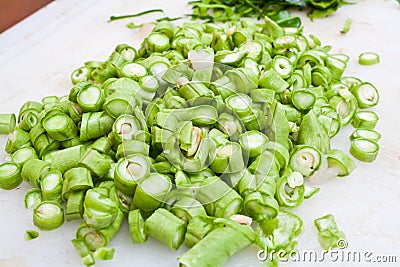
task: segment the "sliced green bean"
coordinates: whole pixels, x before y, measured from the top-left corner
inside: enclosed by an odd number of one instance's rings
[[[373,129],[376,125],[379,119],[378,115],[375,112],[371,111],[364,110],[360,110],[356,112],[353,119],[352,124],[355,128],[362,129]]]
[[[78,164],[79,167],[83,167],[88,169],[91,173],[93,175],[100,178],[104,177],[108,172],[111,167],[111,160],[105,156],[101,154],[96,150],[92,149],[88,149],[83,155]]]
[[[12,162],[6,162],[0,165],[0,188],[7,190],[9,190],[13,189],[17,187],[21,184],[23,180],[21,176],[21,170],[20,166],[16,163]]]
[[[43,175],[40,182],[40,186],[42,193],[42,199],[45,201],[53,201],[59,203],[63,202],[62,201],[62,195],[63,177],[61,172],[57,171],[50,171]]]
[[[359,55],[358,60],[359,64],[364,65],[371,65],[376,64],[380,62],[379,56],[377,53],[371,52],[364,52]]]
[[[39,187],[41,178],[49,171],[50,167],[50,163],[43,161],[39,159],[31,159],[26,162],[22,168],[21,173],[22,178],[27,182],[34,186],[35,186]]]
[[[25,235],[25,240],[29,241],[35,239],[39,237],[39,233],[37,231],[33,230],[26,230]]]
[[[163,201],[172,187],[171,182],[169,177],[165,175],[153,173],[148,176],[140,181],[139,186],[137,186],[134,196],[132,205],[136,208],[138,208],[145,212],[151,212],[155,210],[160,207]]]
[[[52,138],[57,141],[65,141],[73,138],[77,136],[78,130],[73,120],[69,116],[64,113],[52,113],[45,116],[45,117],[42,123],[43,127],[46,131],[48,135]]]
[[[241,225],[233,221],[221,219],[221,224],[226,227],[218,227],[207,235],[189,250],[181,256],[177,258],[182,266],[209,266],[213,265],[218,266],[222,266],[232,255],[253,243],[254,239],[254,233],[250,226],[245,225]]]
[[[99,86],[91,85],[90,85],[83,88],[79,92],[77,95],[77,102],[80,106],[83,112],[95,112],[100,110],[105,100],[103,89],[102,90]]]
[[[61,205],[55,202],[49,201],[43,201],[34,209],[33,218],[33,222],[35,226],[42,230],[53,230],[60,227],[64,222],[64,216],[63,209]]]
[[[314,195],[320,191],[320,188],[311,186],[305,184],[304,186],[305,190],[304,195],[304,199],[308,199],[312,197]]]
[[[146,241],[148,236],[145,230],[145,222],[141,214],[139,209],[135,209],[135,210],[130,211],[128,215],[128,221],[131,237],[133,243],[142,243]]]
[[[307,145],[312,146],[325,153],[329,151],[330,145],[330,140],[328,135],[324,127],[322,126],[313,110],[311,110],[304,116],[300,126],[298,139],[298,143]]]
[[[320,152],[314,147],[305,145],[299,145],[295,146],[291,154],[289,162],[291,169],[300,172],[304,177],[308,177],[312,175],[315,171],[319,169],[322,161],[322,157]]]
[[[338,171],[338,176],[346,176],[350,174],[356,167],[356,165],[354,161],[346,154],[341,150],[335,149],[331,149],[327,154],[328,167],[331,168],[336,168]]]
[[[245,162],[244,164],[241,146],[237,143],[233,142],[228,142],[216,148],[215,154],[212,162],[211,163],[210,167],[214,172],[219,173],[235,173],[241,170],[245,167]]]
[[[378,132],[374,130],[370,129],[357,129],[351,134],[350,139],[351,140],[358,139],[358,138],[371,140],[372,141],[378,142],[381,138],[381,134]]]
[[[167,210],[162,208],[158,208],[145,222],[145,233],[173,249],[177,250],[183,242],[186,230],[186,223]]]
[[[9,136],[5,147],[5,151],[10,154],[11,154],[18,150],[22,148],[31,146],[30,140],[29,138],[29,134],[17,126],[10,134]]]
[[[82,142],[98,138],[107,134],[111,131],[114,120],[113,118],[103,111],[99,111],[101,112],[85,113],[82,116],[82,120],[80,130],[80,139]]]
[[[170,211],[176,216],[186,222],[188,222],[194,218],[198,216],[206,216],[206,212],[204,208],[199,201],[191,197],[182,197],[182,198],[175,202],[171,208]]]
[[[292,104],[299,110],[306,110],[311,108],[314,104],[316,99],[314,93],[310,92],[309,90],[305,90],[297,89],[292,92],[291,97]]]
[[[101,260],[112,260],[114,256],[115,250],[114,248],[100,247],[96,249],[93,254],[94,257]]]
[[[12,155],[12,161],[22,167],[28,160],[33,159],[38,159],[37,153],[36,152],[34,148],[30,147],[26,147],[15,151]]]
[[[51,164],[51,169],[54,170],[61,171],[59,172],[64,173],[70,169],[77,167],[80,160],[84,154],[87,148],[83,145],[76,145],[78,146],[73,146],[62,150],[58,150],[54,156],[52,161]]]
[[[30,188],[26,193],[24,199],[24,204],[26,209],[33,209],[42,202],[42,197],[41,190],[38,188]]]
[[[73,239],[71,241],[74,247],[76,252],[78,253],[82,260],[82,263],[86,266],[91,266],[95,264],[95,261],[93,255],[92,255],[90,250],[83,239]]]
[[[229,218],[231,216],[240,212],[242,208],[243,199],[241,197],[237,192],[233,190],[223,181],[217,176],[213,176],[206,179],[202,184],[197,194],[196,199],[200,201],[205,207],[207,213],[217,217]]]
[[[239,142],[242,148],[247,155],[251,158],[253,158],[259,155],[267,149],[268,137],[262,133],[257,131],[248,131],[239,136]]]
[[[339,241],[344,240],[345,242],[345,235],[342,230],[341,232],[338,228],[333,215],[332,214],[328,214],[326,215],[318,218],[314,220],[314,224],[316,227],[318,231],[318,240],[321,246],[324,250],[327,250],[338,247],[340,245]]]
[[[285,207],[292,208],[298,207],[302,202],[304,198],[304,191],[303,176],[300,172],[294,171],[284,175],[280,177],[277,183],[277,187],[276,196],[279,204]]]
[[[16,118],[15,114],[0,114],[0,134],[7,134],[11,133],[14,129],[16,125]]]
[[[121,158],[117,163],[114,175],[114,182],[116,187],[123,192],[128,195],[132,196],[135,191],[137,183],[144,179],[148,176],[150,172],[150,168],[151,164],[149,160],[146,156],[138,154],[132,154],[127,157]]]
[[[83,218],[83,204],[85,196],[86,190],[82,190],[78,191],[75,191],[70,193],[67,200],[65,215],[66,216],[66,220],[70,221],[71,220],[79,219]]]
[[[371,162],[375,160],[379,151],[379,145],[374,141],[362,138],[357,138],[352,140],[350,150],[351,155],[352,155],[357,159],[364,162]]]
[[[367,108],[372,107],[378,104],[379,100],[379,94],[375,86],[370,83],[366,82],[365,82],[358,85],[351,89],[351,91],[355,97],[357,101],[360,108]]]

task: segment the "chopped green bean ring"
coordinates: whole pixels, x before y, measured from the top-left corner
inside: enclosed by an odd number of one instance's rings
[[[130,78],[135,79],[145,76],[147,73],[147,71],[145,67],[137,63],[133,63],[127,62],[121,66],[120,73],[120,77],[126,77]]]
[[[293,91],[291,97],[292,102],[295,107],[300,110],[305,110],[309,109],[314,105],[315,101],[315,95],[311,92],[307,90],[303,90],[299,89]]]
[[[33,220],[35,226],[42,230],[53,230],[60,227],[64,222],[64,216],[63,209],[61,205],[55,202],[47,201],[43,201],[34,209]]]
[[[239,142],[243,150],[247,153],[250,158],[253,158],[259,155],[267,149],[267,144],[269,140],[267,136],[260,132],[256,131],[252,130],[254,131],[248,131],[239,136]]]
[[[15,114],[0,114],[0,134],[7,134],[11,133],[14,129],[16,125],[16,118]]]
[[[206,212],[204,208],[201,204],[200,202],[193,198],[188,196],[189,197],[183,197],[174,203],[170,210],[174,215],[183,220],[186,222],[188,222],[194,218],[198,216],[206,216]]]
[[[51,113],[45,117],[42,123],[44,128],[49,136],[55,140],[60,141],[65,141],[73,138],[77,136],[78,130],[74,122],[69,116],[64,113]]]
[[[295,171],[290,173],[279,178],[277,185],[277,189],[276,196],[279,204],[289,208],[294,208],[300,205],[304,198],[304,192],[303,175],[299,172]]]
[[[118,138],[118,139],[125,140],[130,140],[141,128],[140,121],[132,115],[122,115],[116,119],[113,125],[113,131]]]
[[[364,110],[360,110],[356,112],[352,122],[352,124],[355,128],[362,129],[373,129],[376,125],[379,119],[378,115],[375,112],[371,111]]]
[[[350,153],[357,159],[364,162],[371,162],[375,160],[379,151],[379,145],[374,141],[362,138],[356,138],[351,141]]]
[[[162,208],[158,208],[145,222],[145,233],[173,249],[177,250],[183,242],[186,230],[186,222],[177,217],[172,213]]]
[[[12,161],[21,166],[22,167],[28,160],[33,159],[38,159],[38,158],[37,154],[34,148],[30,147],[26,147],[18,150],[12,154]]]
[[[29,134],[23,130],[18,127],[16,127],[10,134],[7,141],[5,149],[6,152],[10,154],[22,148],[31,146],[30,141]]]
[[[39,159],[31,159],[26,162],[22,168],[21,173],[22,178],[29,183],[34,186],[39,186],[41,178],[49,171],[50,167],[50,163],[44,161]]]
[[[60,203],[62,202],[62,192],[63,180],[62,173],[58,171],[48,171],[42,178],[40,182],[40,187],[42,191],[42,199],[45,201],[52,201]]]
[[[66,216],[66,220],[72,220],[79,219],[83,218],[83,204],[85,196],[86,191],[85,190],[81,190],[79,191],[75,191],[70,193],[67,200],[65,216]]]
[[[122,158],[117,163],[114,175],[114,182],[116,187],[120,190],[126,194],[131,195],[135,192],[136,186],[138,182],[148,176],[150,172],[150,163],[149,159],[145,156],[138,154],[133,154],[126,157]]]
[[[358,103],[359,108],[367,108],[375,106],[379,101],[379,95],[377,90],[375,86],[370,83],[366,82],[358,85],[354,87],[351,91],[356,98]]]
[[[358,60],[359,64],[364,65],[372,65],[376,64],[380,62],[379,56],[377,53],[371,52],[365,52],[360,54]]]
[[[351,134],[350,139],[351,140],[358,139],[358,138],[362,139],[366,139],[377,142],[381,139],[381,134],[374,130],[370,129],[357,129]]]
[[[151,212],[155,210],[160,207],[163,201],[172,187],[171,182],[169,177],[165,175],[155,173],[151,173],[150,175],[141,180],[136,188],[132,204],[135,208],[139,208],[145,212]]]
[[[299,145],[294,148],[290,157],[289,164],[292,170],[300,172],[304,177],[308,177],[312,175],[315,171],[319,169],[322,161],[322,157],[320,152],[314,147],[305,145]]]
[[[87,245],[84,240],[80,239],[73,239],[71,241],[77,253],[78,253],[82,260],[82,263],[86,266],[90,266],[95,264],[95,261],[93,256],[88,246]]]
[[[85,86],[82,90],[81,89],[77,95],[77,102],[81,108],[83,112],[95,112],[100,110],[105,100],[104,95],[103,89],[97,86],[93,85]]]
[[[338,171],[338,176],[346,176],[350,174],[355,168],[356,166],[354,161],[346,154],[342,151],[337,149],[331,149],[327,154],[328,167],[331,168],[336,168]]]
[[[10,190],[15,188],[20,185],[22,181],[21,172],[20,166],[16,163],[11,162],[7,162],[0,165],[0,188],[7,190]]]
[[[41,190],[38,188],[32,188],[26,192],[24,200],[25,208],[28,209],[33,209],[42,202],[42,197]]]

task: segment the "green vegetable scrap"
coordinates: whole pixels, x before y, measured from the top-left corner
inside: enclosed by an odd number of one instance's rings
[[[338,229],[338,228],[333,215],[329,214],[322,217],[315,219],[314,223],[318,231],[318,240],[320,244],[323,249],[328,250],[331,248],[342,248],[340,249],[346,248],[347,244],[344,233]]]
[[[308,184],[309,178],[326,167],[338,169],[338,176],[347,176],[355,169],[355,162],[345,152],[331,148],[330,141],[344,126],[350,124],[357,128],[351,136],[352,144],[350,153],[361,161],[373,161],[378,154],[380,134],[373,129],[379,118],[374,112],[365,109],[376,105],[379,100],[378,90],[371,84],[354,77],[342,77],[349,59],[346,55],[334,54],[314,36],[306,36],[297,26],[296,19],[282,12],[260,24],[244,19],[238,22],[214,23],[185,23],[178,27],[165,20],[158,23],[138,50],[127,44],[119,44],[105,61],[88,61],[72,73],[70,93],[63,97],[49,96],[40,102],[28,101],[21,108],[18,116],[7,114],[0,116],[0,131],[10,134],[5,148],[13,160],[0,164],[0,187],[7,190],[15,189],[24,181],[32,187],[25,195],[25,205],[33,214],[34,225],[43,231],[61,227],[65,219],[81,221],[72,244],[86,266],[95,264],[96,259],[111,260],[115,250],[109,246],[127,216],[132,243],[144,243],[150,237],[175,250],[184,243],[190,249],[178,258],[181,266],[222,266],[233,254],[255,243],[258,247],[289,251],[295,247],[303,222],[292,211],[320,190]],[[315,7],[310,16],[328,14],[341,4],[337,1],[238,1],[233,9],[227,5],[234,2],[193,3],[198,17],[212,7],[216,19],[221,21],[240,15],[264,16],[266,11],[258,10],[278,5],[276,11],[291,5]],[[330,216],[315,220],[323,248],[333,247],[342,236]]]

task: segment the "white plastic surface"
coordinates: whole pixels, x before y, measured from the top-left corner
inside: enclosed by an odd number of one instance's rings
[[[317,241],[317,235],[313,222],[314,218],[330,213],[334,214],[340,229],[346,233],[349,246],[347,250],[369,252],[372,262],[378,255],[393,255],[397,257],[397,265],[400,261],[400,229],[399,225],[400,181],[400,66],[400,6],[396,1],[368,0],[352,5],[343,6],[338,12],[326,19],[317,19],[313,22],[303,18],[306,33],[311,33],[320,38],[324,45],[332,45],[332,52],[349,54],[350,58],[346,75],[352,75],[373,83],[379,89],[381,100],[379,106],[373,109],[380,117],[377,129],[383,136],[380,142],[381,149],[377,160],[370,164],[357,162],[357,168],[348,178],[327,179],[320,185],[321,191],[294,211],[304,219],[303,233],[299,237],[298,251],[310,250],[321,251]],[[161,1],[154,0],[138,1],[128,0],[100,1],[58,0],[0,35],[0,113],[17,113],[20,106],[27,100],[38,100],[47,95],[66,95],[71,86],[69,74],[87,60],[105,60],[118,43],[128,43],[138,48],[142,38],[140,30],[131,30],[124,26],[129,20],[107,23],[108,16],[140,12],[152,8],[163,8],[167,16],[174,17],[190,12],[190,8],[185,5],[186,1],[177,0]],[[40,232],[40,238],[28,242],[24,240],[25,229],[34,229],[30,212],[25,210],[23,200],[27,184],[9,192],[0,189],[0,266],[34,267],[39,266],[82,266],[70,242],[74,237],[78,222],[68,222],[60,229],[50,232]],[[126,223],[110,245],[116,249],[114,260],[107,262],[98,261],[97,266],[179,266],[176,257],[184,252],[185,247],[176,252],[152,240],[140,245],[132,245]],[[226,266],[259,266],[263,263],[257,259],[257,248],[251,247],[239,253],[228,262]],[[382,63],[372,66],[362,66],[357,63],[358,55],[366,51],[378,52]],[[353,129],[349,125],[333,140],[333,147],[348,150],[350,143],[348,137]],[[344,263],[334,262],[328,258],[319,264],[323,266],[364,266],[365,262],[358,263],[350,262]],[[350,31],[344,35],[339,33],[348,17],[353,20]],[[139,23],[158,18],[157,13],[133,20]],[[287,266],[310,266],[308,262],[292,263]],[[0,146],[4,147],[6,137],[1,137]],[[1,152],[0,157],[3,163],[7,154]],[[388,264],[384,266],[396,266],[396,264]]]

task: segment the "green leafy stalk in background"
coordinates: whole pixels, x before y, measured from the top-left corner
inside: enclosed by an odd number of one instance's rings
[[[270,1],[260,0],[201,0],[199,1],[189,2],[193,10],[193,14],[189,14],[194,18],[205,19],[211,21],[221,21],[238,20],[242,17],[250,17],[261,18],[265,16],[270,16],[282,26],[288,26],[284,23],[290,22],[293,24],[299,18],[290,16],[286,9],[295,7],[308,10],[307,14],[310,19],[324,17],[333,13],[343,4],[347,3],[342,0],[274,0]]]

